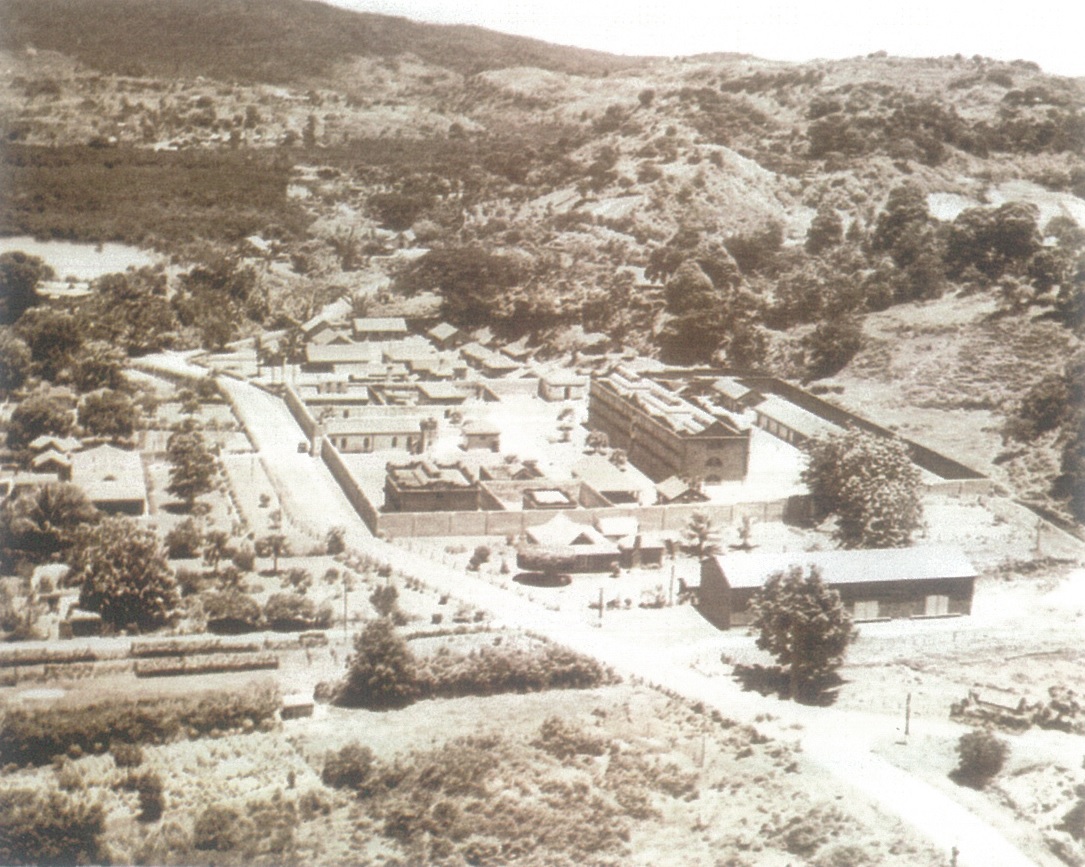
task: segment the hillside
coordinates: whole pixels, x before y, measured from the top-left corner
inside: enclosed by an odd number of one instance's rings
[[[392,283],[401,306],[438,293],[441,315],[464,327],[487,325],[504,338],[526,335],[543,355],[576,350],[587,331],[668,362],[765,367],[800,380],[825,379],[845,404],[888,411],[894,424],[933,445],[967,444],[967,458],[1006,483],[1041,499],[1073,458],[1074,426],[1067,418],[1045,431],[1045,458],[1022,460],[1000,432],[1044,373],[1058,374],[1079,345],[1085,277],[1085,81],[1045,75],[1037,64],[959,57],[911,60],[882,56],[791,64],[727,55],[672,59],[617,58],[469,28],[432,26],[294,0],[187,0],[162,4],[125,0],[4,0],[0,5],[0,127],[0,232],[154,246],[185,262],[240,252],[243,238],[257,233],[276,242],[279,259],[262,274],[267,323],[304,319],[318,301],[348,291],[372,309],[379,300],[363,287]],[[1019,343],[1028,358],[1015,366],[1001,348]],[[389,253],[412,244],[420,248],[411,265]],[[973,426],[985,436],[961,444]],[[953,320],[961,303],[975,314]]]

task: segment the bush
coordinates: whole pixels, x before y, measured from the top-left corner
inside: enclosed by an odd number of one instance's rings
[[[387,585],[379,586],[369,595],[369,602],[377,613],[382,617],[388,617],[393,615],[398,609],[398,591],[395,585]]]
[[[111,698],[78,707],[10,708],[0,718],[0,765],[8,763],[45,765],[74,745],[86,752],[92,751],[95,744],[116,740],[136,744],[164,743],[183,734],[198,735],[261,724],[274,720],[281,703],[277,688],[258,684],[243,690],[211,691],[192,695],[123,699]]]
[[[316,620],[316,609],[314,604],[310,599],[290,593],[279,593],[271,596],[266,603],[264,611],[264,618],[272,629],[283,631],[300,631],[312,628]]]
[[[242,572],[246,573],[251,572],[255,569],[255,564],[256,554],[253,546],[246,543],[239,546],[231,552],[231,561],[236,568]]]
[[[0,863],[11,865],[36,864],[70,864],[103,863],[107,860],[101,841],[106,814],[100,804],[89,805],[82,800],[67,797],[57,792],[46,795],[30,789],[12,789],[0,792]]]
[[[137,767],[143,763],[143,752],[140,745],[121,741],[115,741],[110,743],[110,750],[117,768],[128,768]]]
[[[337,788],[359,789],[369,778],[372,773],[375,760],[374,753],[368,748],[356,743],[351,743],[337,751],[328,753],[322,773],[322,780],[326,785]]]
[[[607,740],[586,730],[580,726],[568,723],[556,715],[546,718],[540,729],[538,738],[534,741],[534,745],[559,759],[564,760],[578,755],[601,756],[607,752],[609,745]]]
[[[205,850],[228,851],[240,843],[244,835],[243,818],[237,810],[228,806],[216,804],[209,806],[202,811],[195,821],[193,843],[197,849]]]
[[[189,559],[199,557],[202,550],[203,540],[201,531],[195,521],[191,518],[187,518],[168,532],[165,539],[168,557],[172,559]]]
[[[488,562],[491,556],[491,549],[484,545],[480,545],[475,548],[467,568],[471,571],[478,571],[482,564]]]
[[[249,596],[237,591],[209,593],[203,597],[203,605],[209,631],[226,634],[237,634],[256,630],[261,623],[261,611],[256,601]]]
[[[402,707],[411,703],[417,695],[416,662],[404,639],[396,633],[392,622],[386,618],[369,623],[355,641],[354,652],[348,663],[348,676],[337,698],[338,703],[372,708]]]
[[[156,772],[147,772],[142,774],[137,784],[137,791],[139,796],[140,812],[139,817],[141,821],[153,822],[160,819],[165,809],[165,803],[162,780]]]
[[[216,654],[197,656],[145,659],[136,661],[134,665],[134,674],[139,677],[173,676],[258,670],[275,669],[279,668],[279,659],[275,653],[250,653],[246,654]]]
[[[1010,751],[1009,745],[989,731],[975,730],[960,736],[957,747],[959,762],[957,767],[950,775],[958,783],[975,788],[982,788],[1001,770]]]

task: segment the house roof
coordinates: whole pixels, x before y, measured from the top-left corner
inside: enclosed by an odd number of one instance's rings
[[[606,458],[598,455],[590,455],[583,458],[572,467],[572,474],[600,492],[613,491],[631,492],[640,490],[641,485],[635,474],[617,467]]]
[[[68,453],[80,447],[81,443],[79,439],[70,437],[60,437],[49,435],[41,435],[30,442],[29,446],[32,451],[39,452],[49,449],[64,453]]]
[[[793,431],[805,436],[813,437],[823,433],[832,433],[840,430],[839,426],[776,395],[769,395],[754,408],[756,413],[781,424]]]
[[[407,435],[419,434],[421,428],[421,418],[414,416],[376,416],[362,415],[357,417],[345,418],[330,418],[325,423],[325,429],[329,435],[402,434]]]
[[[546,523],[526,529],[525,533],[529,541],[542,546],[560,548],[586,546],[601,546],[609,548],[615,547],[600,532],[590,525],[574,522],[565,515],[559,513]]]
[[[444,490],[470,488],[476,484],[464,466],[458,463],[445,463],[425,461],[415,461],[405,464],[388,463],[386,469],[388,479],[402,490]]]
[[[553,506],[564,505],[571,505],[575,506],[575,501],[565,492],[557,488],[532,488],[524,491],[525,496],[529,497],[537,503],[541,505]]]
[[[72,461],[68,456],[54,449],[51,448],[40,453],[33,458],[30,466],[36,470],[40,467],[55,464],[69,469],[72,465]]]
[[[605,517],[597,519],[596,524],[597,529],[605,536],[614,539],[635,536],[639,530],[639,521],[634,517]]]
[[[354,318],[353,323],[353,329],[355,333],[378,334],[406,334],[408,330],[405,319],[398,317],[369,317],[365,318]]]
[[[552,386],[586,386],[588,381],[586,377],[578,375],[571,371],[559,369],[548,372],[541,377],[546,384]]]
[[[736,401],[740,400],[756,391],[733,377],[725,376],[717,379],[713,382],[713,387],[715,391],[724,396]]]
[[[462,427],[463,433],[469,435],[497,435],[502,432],[500,427],[486,420],[473,419],[465,422]]]
[[[367,363],[380,361],[380,356],[372,347],[365,344],[352,343],[344,344],[324,344],[308,343],[306,347],[306,358],[309,363]]]
[[[713,556],[731,588],[758,588],[774,573],[788,570],[791,566],[818,567],[824,584],[832,585],[910,580],[915,581],[975,577],[977,573],[973,565],[957,546],[922,546],[911,548],[847,550],[785,553],[730,553]]]
[[[532,351],[528,346],[526,337],[522,337],[515,341],[507,344],[501,347],[501,352],[510,357],[518,360],[526,358]]]
[[[608,375],[599,380],[601,384],[636,405],[645,413],[681,436],[712,435],[724,436],[737,434],[741,428],[729,421],[719,418],[691,403],[663,385],[644,378],[623,366],[618,366]]]
[[[436,400],[466,400],[467,394],[465,390],[459,386],[446,382],[419,382],[414,385],[420,393],[427,399]]]
[[[656,490],[659,495],[668,500],[672,500],[683,495],[690,490],[690,485],[686,482],[677,476],[672,476],[655,485]]]
[[[520,365],[511,359],[477,343],[473,342],[461,347],[460,352],[464,359],[490,369],[508,371],[519,369]]]
[[[137,452],[120,449],[111,445],[103,445],[72,455],[72,481],[82,487],[91,502],[146,501],[146,488],[142,462]]]
[[[427,335],[435,340],[444,341],[454,336],[459,333],[459,329],[449,323],[441,322],[431,328],[427,331]]]

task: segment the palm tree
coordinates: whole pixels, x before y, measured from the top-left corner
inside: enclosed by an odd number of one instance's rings
[[[700,559],[718,552],[719,548],[719,538],[715,527],[707,514],[700,512],[695,512],[690,518],[682,534],[688,551]]]
[[[5,548],[10,552],[40,562],[64,551],[71,545],[75,533],[83,525],[97,522],[100,515],[81,488],[71,483],[48,483],[26,491],[5,502],[0,512],[0,537],[6,540]]]

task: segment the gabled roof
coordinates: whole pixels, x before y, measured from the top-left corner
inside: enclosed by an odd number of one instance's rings
[[[677,476],[671,476],[655,486],[658,494],[668,500],[673,500],[683,495],[692,489],[688,483]]]
[[[414,385],[422,396],[431,400],[466,400],[468,394],[462,387],[446,382],[419,382]]]
[[[608,548],[615,547],[602,534],[592,526],[575,522],[563,514],[557,514],[549,521],[539,526],[527,528],[525,532],[528,540],[536,544],[548,547],[563,548],[577,546],[602,546]]]
[[[41,435],[30,442],[29,447],[34,452],[39,452],[50,449],[63,453],[69,453],[80,447],[81,443],[77,438],[67,437],[59,437],[51,435]]]
[[[822,581],[828,586],[869,582],[910,581],[975,577],[978,573],[963,551],[955,546],[922,546],[912,548],[845,550],[785,553],[730,553],[713,556],[731,588],[758,588],[774,573],[787,570],[792,566],[800,566],[805,573],[809,565],[820,569]]]
[[[354,318],[353,323],[353,329],[355,333],[378,334],[406,334],[408,330],[405,319],[398,317],[367,317],[363,318]]]
[[[597,529],[606,537],[612,539],[618,539],[630,536],[635,536],[639,530],[639,521],[634,517],[605,517],[597,519],[596,524]]]
[[[51,448],[46,451],[41,452],[32,459],[31,463],[31,467],[36,470],[41,467],[52,464],[68,468],[72,467],[72,461],[68,456],[54,449]]]
[[[803,436],[814,437],[824,433],[831,433],[841,430],[839,426],[776,395],[769,395],[754,408],[757,414],[777,422]]]
[[[146,488],[141,458],[137,452],[120,449],[110,445],[103,445],[72,455],[72,481],[83,488],[91,502],[146,501]]]
[[[433,462],[423,460],[402,464],[389,463],[386,467],[387,478],[397,487],[402,490],[445,490],[471,488],[476,484],[469,472],[462,464]]]
[[[348,344],[322,344],[310,343],[306,345],[306,358],[309,363],[324,364],[366,363],[380,361],[379,354],[369,345],[352,342]]]
[[[473,419],[465,422],[462,427],[463,433],[469,435],[497,435],[502,432],[500,427],[486,420]]]
[[[421,419],[413,416],[371,416],[363,414],[359,416],[344,419],[340,418],[329,418],[325,423],[325,429],[329,435],[403,434],[408,435],[418,434],[421,430]]]

